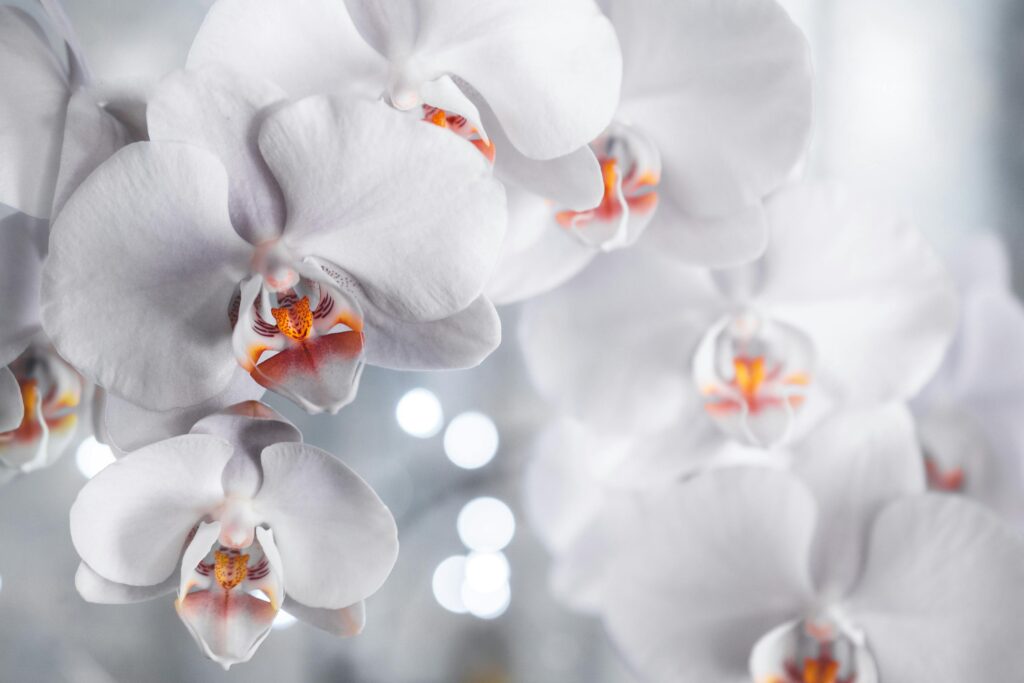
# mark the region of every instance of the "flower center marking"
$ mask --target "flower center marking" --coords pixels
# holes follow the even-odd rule
[[[624,178],[620,171],[620,159],[616,157],[603,157],[599,160],[601,165],[604,191],[603,197],[598,207],[585,211],[561,211],[556,214],[556,221],[564,228],[580,228],[593,221],[612,221],[619,220],[627,209],[642,214],[647,214],[653,211],[658,202],[658,193],[654,190],[660,181],[652,170],[641,170],[637,163],[632,163]]]
[[[470,124],[464,116],[453,114],[439,108],[423,104],[423,120],[439,127],[448,129],[472,143],[492,164],[495,159],[496,148],[490,141],[483,139],[478,130]]]
[[[963,491],[966,483],[966,473],[962,467],[952,467],[945,469],[932,457],[925,455],[924,460],[928,489],[952,493],[958,493]]]
[[[224,590],[228,591],[236,587],[247,578],[249,555],[215,551],[214,577]]]
[[[301,341],[309,337],[313,327],[314,314],[311,310],[308,296],[304,296],[297,301],[282,301],[285,305],[270,309],[277,324],[278,329],[289,338],[297,341]]]

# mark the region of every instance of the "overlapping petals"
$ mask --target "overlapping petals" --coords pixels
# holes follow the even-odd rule
[[[284,603],[296,605],[294,615],[340,635],[352,635],[361,629],[363,609],[359,603],[380,587],[395,561],[397,544],[394,520],[376,495],[361,479],[329,454],[303,444],[297,430],[263,405],[248,402],[200,421],[190,433],[148,446],[107,467],[84,487],[71,511],[72,538],[83,562],[75,582],[84,598],[98,602],[121,603],[156,597],[178,588],[177,611],[205,653],[226,667],[250,659]]]

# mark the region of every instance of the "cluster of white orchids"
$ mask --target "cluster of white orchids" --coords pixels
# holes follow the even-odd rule
[[[366,600],[385,582],[399,552],[395,520],[371,488],[334,456],[304,443],[297,429],[259,400],[270,390],[310,413],[335,413],[355,399],[365,363],[401,371],[476,367],[501,343],[497,305],[523,302],[517,328],[529,375],[557,413],[536,440],[525,480],[526,505],[553,558],[552,591],[569,606],[599,615],[631,668],[650,681],[674,683],[1016,683],[1024,679],[1024,553],[1021,457],[1024,453],[1024,311],[1012,294],[1006,253],[990,235],[955,246],[945,262],[914,228],[837,185],[801,179],[812,126],[812,67],[807,41],[775,0],[216,0],[177,70],[128,83],[95,71],[59,0],[40,0],[39,7],[0,6],[0,202],[8,207],[0,232],[0,481],[48,465],[87,432],[120,457],[86,484],[70,511],[71,537],[81,560],[75,586],[92,603],[125,603],[168,595],[204,654],[225,667],[251,659],[280,609],[339,636],[362,631]]]

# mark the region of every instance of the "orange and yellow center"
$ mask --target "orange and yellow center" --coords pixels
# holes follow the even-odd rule
[[[304,297],[295,303],[284,307],[270,309],[280,331],[288,337],[297,341],[302,341],[309,337],[312,330],[314,317],[311,310],[308,297]]]
[[[230,590],[236,587],[247,577],[249,554],[230,554],[216,550],[214,573],[216,580],[224,590]]]

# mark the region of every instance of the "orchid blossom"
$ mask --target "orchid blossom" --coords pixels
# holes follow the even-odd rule
[[[632,245],[652,226],[644,243],[691,264],[716,267],[736,265],[757,258],[769,239],[761,202],[783,185],[806,150],[811,124],[811,70],[807,41],[775,0],[603,0],[602,5],[618,34],[624,61],[622,96],[614,121],[590,145],[600,163],[603,194],[590,197],[584,210],[569,206],[547,188],[557,185],[544,176],[541,181],[510,189],[510,226],[503,257],[487,292],[497,304],[522,300],[554,288],[577,274],[599,253]]]
[[[75,582],[82,597],[95,603],[124,604],[176,593],[175,609],[204,653],[225,668],[249,660],[269,633],[274,619],[282,607],[301,620],[340,636],[357,635],[363,628],[365,599],[378,590],[390,572],[398,552],[395,521],[370,486],[330,454],[302,443],[299,431],[261,403],[246,402],[199,421],[188,434],[152,444],[111,464],[85,485],[71,509],[71,537],[82,560]]]
[[[394,107],[435,124],[471,141],[495,166],[496,175],[550,193],[575,210],[591,209],[601,196],[602,181],[598,162],[587,146],[611,121],[619,96],[623,63],[613,27],[592,0],[297,0],[217,0],[192,44],[188,66],[219,63],[244,73],[270,79],[294,96],[351,89],[382,97]]]
[[[956,337],[936,375],[912,404],[924,450],[929,486],[936,490],[963,494],[985,502],[1017,524],[1024,520],[1019,495],[1022,479],[1020,455],[1024,446],[1024,432],[1019,418],[1024,407],[1024,365],[1017,362],[1019,346],[1024,343],[1024,309],[1012,290],[1006,250],[994,235],[981,235],[955,243],[955,254],[949,260],[961,297],[961,315]]]
[[[57,355],[44,336],[39,321],[39,293],[42,265],[42,243],[47,235],[45,223],[23,214],[14,214],[0,221],[0,392],[0,483],[22,472],[29,472],[52,464],[71,444],[78,433],[79,417],[86,391],[81,377]]]
[[[649,680],[730,683],[877,683],[881,681],[924,683],[978,680],[1013,681],[1024,678],[1024,666],[1015,655],[1024,630],[1021,582],[1024,578],[1024,540],[983,507],[960,498],[925,493],[924,474],[910,421],[906,415],[844,429],[839,419],[830,437],[794,459],[792,472],[756,466],[719,469],[632,501],[631,533],[624,533],[613,553],[603,613],[607,627],[627,659]]]
[[[939,364],[956,325],[956,290],[941,263],[916,230],[867,206],[834,185],[797,186],[774,197],[766,207],[773,238],[762,260],[741,268],[712,272],[686,267],[671,259],[635,251],[606,257],[571,285],[525,305],[520,333],[528,368],[537,388],[567,414],[603,432],[651,436],[682,428],[698,439],[710,422],[732,439],[767,447],[803,433],[828,411],[909,399],[924,385]]]
[[[480,293],[498,253],[505,226],[504,194],[486,162],[472,146],[430,125],[404,117],[382,103],[337,96],[319,96],[289,104],[277,87],[213,67],[170,75],[148,103],[149,141],[128,146],[98,168],[70,199],[53,227],[43,286],[43,323],[61,354],[111,395],[151,410],[176,411],[263,386],[286,396],[310,412],[335,412],[354,398],[363,363],[402,369],[458,368],[476,365],[499,343],[500,325],[493,307]]]

